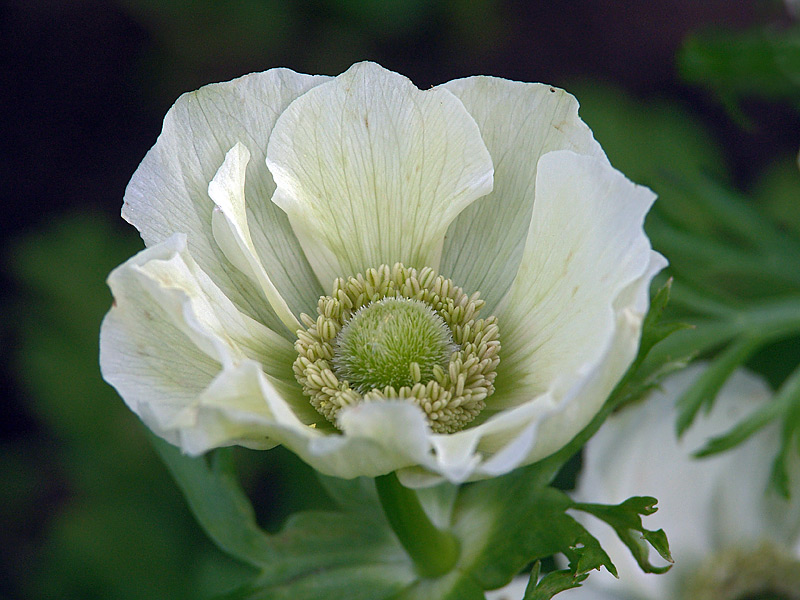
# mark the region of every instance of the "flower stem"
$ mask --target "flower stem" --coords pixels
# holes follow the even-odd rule
[[[418,574],[423,577],[436,577],[448,573],[456,563],[459,553],[459,545],[457,539],[449,532],[438,529],[425,513],[415,492],[399,483],[395,472],[375,478],[376,488],[385,514],[393,530],[413,561]]]

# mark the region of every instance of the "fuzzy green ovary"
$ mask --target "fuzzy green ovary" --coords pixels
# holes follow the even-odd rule
[[[386,298],[362,308],[343,326],[334,343],[334,371],[339,378],[348,381],[352,388],[363,394],[373,389],[383,389],[390,385],[397,390],[403,387],[410,387],[417,383],[426,383],[432,380],[437,369],[446,370],[452,353],[457,350],[448,326],[441,317],[423,302],[402,298]]]
[[[450,433],[463,429],[485,406],[485,399],[493,393],[500,348],[497,318],[478,319],[477,315],[484,303],[476,293],[469,297],[451,281],[426,268],[418,271],[398,263],[392,266],[385,265],[335,282],[332,295],[319,298],[316,318],[301,314],[302,329],[298,330],[295,345],[298,355],[293,365],[295,376],[313,407],[336,426],[340,409],[363,402],[403,399],[420,407],[426,415],[433,432]],[[340,332],[361,320],[355,317],[364,313],[366,320],[354,329],[376,330],[370,334],[358,333],[351,341],[361,338],[361,343],[352,343],[347,353],[341,350]],[[385,325],[394,319],[392,327],[378,327],[383,321]],[[387,356],[377,357],[379,347]],[[352,333],[343,335],[346,343]]]

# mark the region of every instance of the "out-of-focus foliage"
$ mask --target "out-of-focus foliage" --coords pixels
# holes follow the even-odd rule
[[[726,174],[721,152],[700,122],[673,105],[636,102],[609,88],[587,86],[576,91],[582,102],[581,112],[615,165],[635,180],[649,186],[660,195],[645,224],[654,246],[670,259],[669,273],[676,278],[668,316],[694,324],[695,328],[677,333],[654,351],[652,359],[656,364],[691,353],[710,359],[710,367],[679,402],[678,431],[685,431],[699,410],[710,405],[731,373],[742,364],[763,368],[773,385],[782,386],[773,403],[723,438],[714,441],[702,454],[722,451],[739,442],[773,420],[781,419],[784,424],[784,445],[775,462],[773,482],[782,493],[788,493],[784,463],[788,452],[795,451],[800,440],[800,391],[796,383],[800,358],[800,237],[795,225],[800,204],[800,177],[790,175],[785,169],[770,176],[755,199],[734,190]]]
[[[717,94],[720,100],[739,115],[737,102],[743,98],[751,97],[788,100],[800,108],[800,26],[781,30],[773,27],[740,32],[718,31],[697,33],[688,38],[678,56],[679,70],[686,81],[706,88]]]
[[[796,155],[789,155],[775,162],[767,167],[756,182],[753,188],[753,197],[757,205],[761,206],[767,215],[779,225],[783,230],[796,238],[800,239],[800,171]]]
[[[500,26],[497,0],[380,0],[239,0],[232,2],[213,0],[114,0],[153,37],[153,43],[142,64],[141,77],[160,94],[170,97],[185,90],[177,90],[172,87],[176,78],[192,89],[210,82],[208,76],[226,79],[225,72],[235,65],[242,73],[290,64],[300,72],[333,74],[343,72],[350,64],[373,57],[385,46],[402,43],[410,59],[423,50],[414,46],[415,40],[425,32],[435,28],[437,41],[446,51],[466,56],[483,51],[496,41]]]

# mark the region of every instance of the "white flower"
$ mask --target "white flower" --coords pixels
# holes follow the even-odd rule
[[[311,77],[280,68],[203,88],[180,98],[165,117],[163,132],[134,175],[125,194],[123,217],[139,229],[147,248],[109,275],[115,302],[102,327],[100,361],[104,377],[153,431],[193,455],[232,443],[261,449],[283,444],[321,472],[344,477],[373,476],[397,470],[409,486],[492,477],[545,457],[562,446],[591,420],[636,353],[651,278],[666,262],[651,247],[641,225],[654,196],[613,169],[577,112],[577,101],[560,89],[487,77],[470,77],[421,92],[405,78],[371,63],[359,63],[337,78]],[[298,328],[312,328],[298,340],[307,363],[329,351],[313,344],[330,341],[350,312],[316,323],[318,301],[361,272],[388,278],[395,263],[415,268],[416,280],[426,279],[432,270],[453,281],[451,309],[437,305],[463,355],[458,364],[429,365],[442,389],[356,393],[329,363],[294,366]],[[476,291],[484,302],[480,318],[496,315],[496,321],[472,322]],[[475,376],[468,350],[486,359]],[[502,346],[497,366],[494,353],[498,336]]]
[[[649,495],[658,498],[658,511],[647,519],[647,528],[666,530],[675,565],[664,575],[644,574],[614,533],[588,524],[618,568],[619,580],[604,571],[592,573],[581,588],[561,593],[564,600],[619,598],[647,600],[681,599],[686,600],[731,600],[760,597],[767,591],[789,600],[800,597],[800,584],[787,596],[785,590],[756,588],[779,579],[783,585],[800,582],[800,506],[797,463],[793,463],[795,489],[790,503],[768,490],[771,462],[778,449],[779,435],[774,426],[766,429],[730,451],[702,459],[691,458],[711,438],[726,432],[770,398],[771,392],[763,381],[748,372],[737,371],[722,390],[710,414],[701,414],[680,440],[676,440],[674,402],[703,369],[695,366],[666,381],[663,392],[655,393],[640,405],[627,408],[609,419],[587,445],[575,499],[588,502],[618,503],[634,495]]]

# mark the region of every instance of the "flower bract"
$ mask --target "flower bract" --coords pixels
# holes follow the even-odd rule
[[[651,277],[666,263],[651,247],[641,225],[655,195],[615,171],[579,116],[577,101],[561,89],[488,77],[468,77],[422,91],[404,77],[372,63],[359,63],[337,77],[309,76],[278,68],[183,94],[165,117],[162,133],[137,170],[126,190],[122,214],[141,234],[147,248],[113,271],[108,280],[115,300],[101,330],[101,366],[104,377],[154,432],[195,456],[225,444],[264,449],[282,443],[321,472],[342,477],[375,476],[397,470],[406,485],[429,485],[445,479],[454,482],[492,477],[543,458],[563,446],[590,421],[636,355]]]

